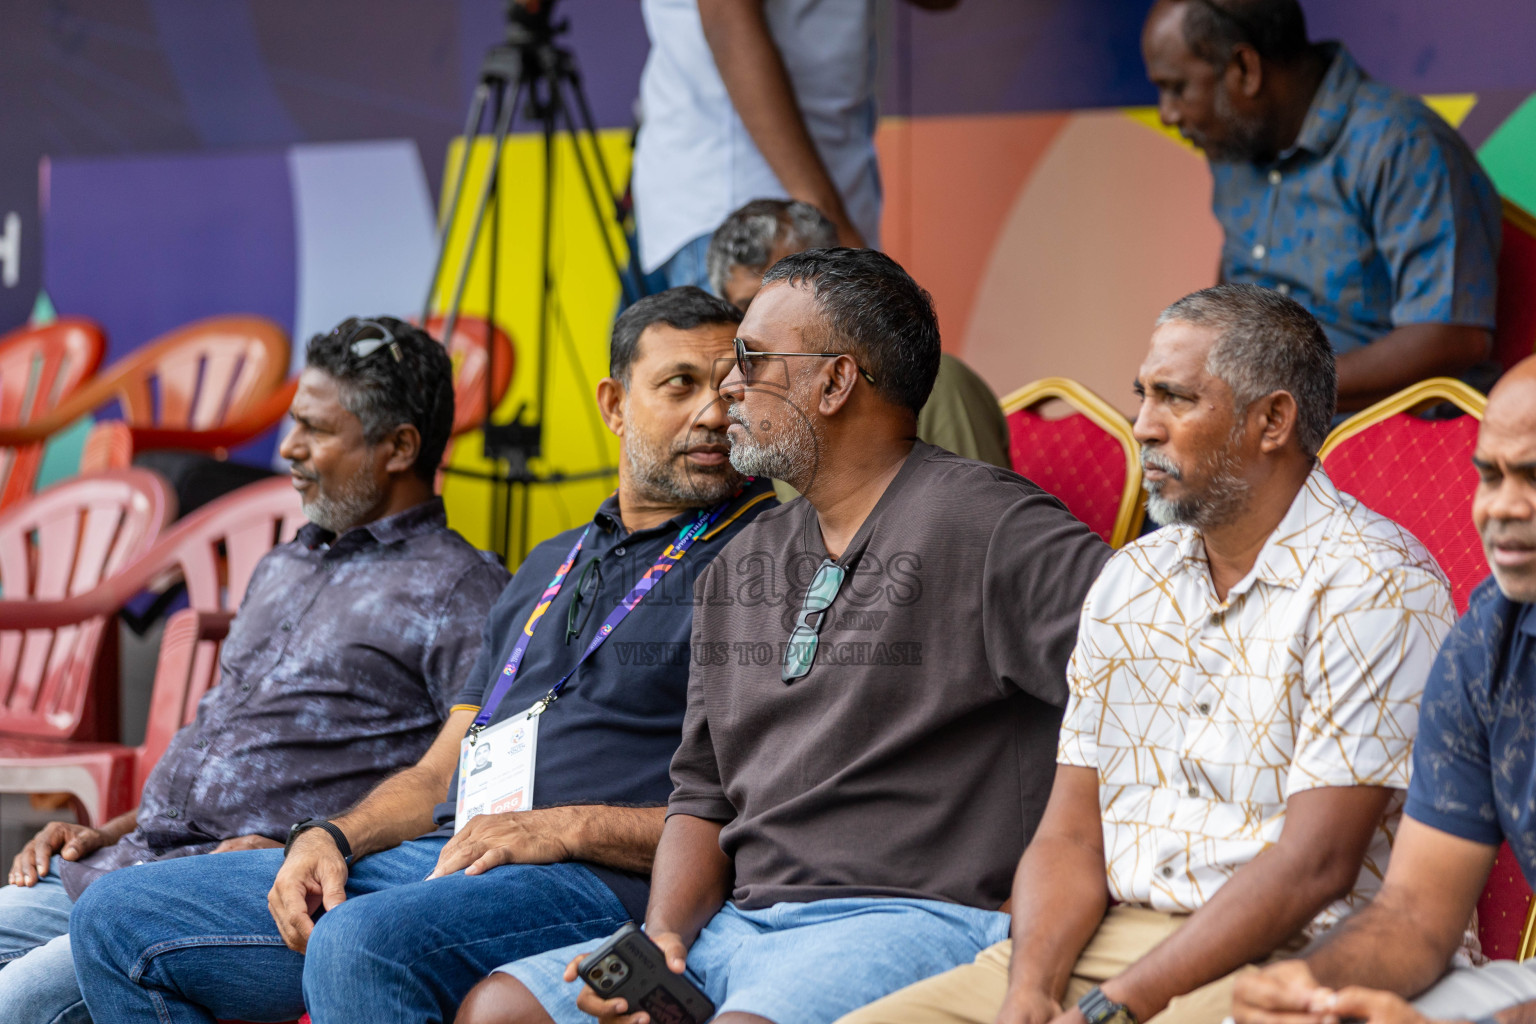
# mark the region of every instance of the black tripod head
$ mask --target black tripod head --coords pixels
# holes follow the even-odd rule
[[[505,0],[507,17],[507,43],[516,46],[537,46],[549,43],[554,36],[568,30],[568,22],[555,23],[552,19],[553,12],[560,0]]]

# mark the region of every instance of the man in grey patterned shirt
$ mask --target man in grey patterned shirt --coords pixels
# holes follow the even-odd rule
[[[59,822],[48,824],[15,859],[0,898],[0,1000],[9,1022],[88,1022],[73,968],[67,927],[73,902],[98,877],[117,868],[189,854],[280,846],[292,822],[354,802],[383,777],[416,761],[429,745],[478,652],[484,618],[509,577],[503,566],[450,530],[433,483],[453,420],[452,368],[443,346],[405,323],[383,318],[348,321],[312,341],[291,411],[295,425],[280,447],[311,523],[259,563],[221,653],[221,683],[203,697],[195,721],[178,732],[146,783],[139,808],[97,827]]]

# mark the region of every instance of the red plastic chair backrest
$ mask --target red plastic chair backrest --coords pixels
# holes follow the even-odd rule
[[[242,417],[285,383],[290,349],[285,330],[263,317],[241,315],[209,318],[182,327],[151,341],[111,365],[59,407],[59,414],[72,418],[83,415],[116,398],[120,405],[124,422],[137,427],[209,429]]]
[[[285,381],[289,360],[288,337],[281,327],[263,318],[248,316],[214,317],[190,324],[157,338],[113,368],[125,420],[134,425],[208,429],[239,416]]]
[[[46,600],[80,595],[127,566],[147,551],[174,514],[175,500],[164,481],[146,470],[131,469],[66,481],[0,513],[0,584],[5,600]],[[112,724],[94,720],[96,669],[107,623],[106,617],[96,617],[56,629],[0,630],[0,732],[54,739],[93,738]],[[117,688],[115,673],[100,684]]]
[[[1501,247],[1498,263],[1498,284],[1495,341],[1495,356],[1505,370],[1536,352],[1536,218],[1512,202],[1505,199]]]
[[[1464,612],[1472,590],[1490,573],[1481,543],[1471,519],[1471,501],[1479,478],[1471,462],[1480,420],[1470,414],[1451,420],[1429,421],[1400,411],[1325,450],[1322,465],[1337,487],[1407,529],[1427,547],[1449,579],[1458,613]]]
[[[144,739],[136,752],[133,793],[141,793],[148,775],[163,754],[177,731],[195,718],[198,704],[204,694],[217,681],[219,653],[230,615],[222,613],[206,613],[187,607],[170,617],[162,634]]]
[[[250,484],[200,508],[177,522],[143,559],[143,568],[157,576],[174,569],[186,583],[189,608],[206,612],[235,611],[242,600],[257,563],[277,544],[291,539],[308,520],[303,516],[300,499],[287,476]]]
[[[81,318],[62,318],[47,326],[22,328],[0,337],[0,427],[28,424],[57,407],[97,371],[105,351],[105,335],[97,323]],[[0,508],[7,507],[32,493],[45,447],[41,442],[0,449]]]
[[[486,375],[491,373],[493,407],[501,401],[511,381],[515,359],[514,348],[507,334],[499,327],[494,328],[487,346],[487,325],[484,319],[461,316],[456,322],[452,338],[446,343],[454,368],[455,414],[452,434],[456,436],[481,427],[486,416]],[[435,315],[427,320],[426,331],[440,340],[445,318]]]

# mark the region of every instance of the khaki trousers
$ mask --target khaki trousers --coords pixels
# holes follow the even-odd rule
[[[1012,947],[1009,939],[983,950],[973,962],[909,986],[844,1017],[839,1024],[992,1024],[1006,996]],[[1182,926],[1189,916],[1124,905],[1112,907],[1082,953],[1069,980],[1063,1006],[1071,1006],[1092,987],[1118,975]],[[1232,992],[1237,976],[1255,968],[1245,967],[1175,1000],[1146,1024],[1218,1024],[1230,1014]],[[1300,937],[1275,954],[1276,959],[1292,954],[1303,942]]]

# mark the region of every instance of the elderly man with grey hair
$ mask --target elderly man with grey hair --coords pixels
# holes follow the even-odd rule
[[[715,293],[744,312],[759,290],[765,271],[785,256],[808,249],[837,247],[838,233],[834,223],[809,202],[759,198],[734,211],[717,229],[708,246],[706,263],[710,284]],[[934,387],[918,418],[918,439],[973,459],[1011,470],[1008,427],[995,394],[981,377],[959,359],[944,352]],[[783,501],[794,496],[780,486]]]
[[[845,1018],[845,1024],[1137,1024],[1215,1024],[1227,1015],[1236,971],[1292,952],[1378,889],[1400,815],[1425,675],[1455,616],[1445,578],[1427,551],[1406,531],[1335,489],[1315,457],[1333,416],[1336,375],[1333,351],[1314,317],[1289,298],[1256,286],[1236,283],[1193,293],[1161,313],[1135,387],[1142,401],[1135,428],[1147,477],[1149,513],[1165,527],[1116,551],[1087,595],[1068,672],[1070,694],[1059,742],[1057,775],[1040,827],[1020,860],[1012,895],[1012,939],[986,949],[975,962],[902,990]]]

